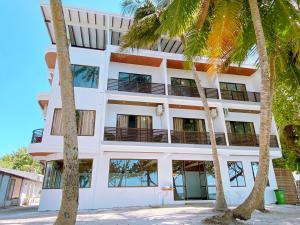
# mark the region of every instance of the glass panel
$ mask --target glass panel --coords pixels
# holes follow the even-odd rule
[[[93,162],[92,160],[80,160],[79,163],[79,182],[80,188],[90,188],[91,186],[92,167]]]
[[[215,199],[215,193],[215,180],[213,172],[213,163],[210,161],[181,161],[177,160],[172,162],[173,166],[173,175],[174,197],[175,200],[181,200],[185,199],[186,200],[201,199],[205,200],[210,199]],[[211,197],[209,197],[208,190],[208,185],[213,188],[211,190]]]
[[[127,161],[125,160],[112,160],[110,161],[109,174],[109,187],[120,187],[125,186],[125,173],[127,165]]]
[[[211,200],[216,200],[216,187],[208,187],[208,199]]]
[[[220,82],[220,89],[223,90],[227,90],[227,84],[223,82]]]
[[[110,164],[109,177],[109,187],[146,187],[157,186],[157,160],[111,160]]]
[[[180,79],[178,78],[171,77],[171,85],[180,85],[181,83]]]
[[[254,180],[254,182],[259,168],[259,163],[257,162],[251,162],[252,172]],[[269,180],[268,178],[267,186],[270,186],[269,181]]]
[[[246,122],[244,123],[245,129],[245,133],[248,134],[255,134],[254,125],[252,122]]]
[[[240,134],[244,134],[245,133],[244,126],[242,122],[230,122],[233,123],[234,128],[234,132]]]
[[[184,200],[185,198],[185,192],[184,187],[174,187],[174,199],[177,200]]]
[[[236,84],[232,83],[227,83],[227,90],[236,91]]]
[[[129,81],[129,74],[128,73],[120,72],[119,73],[119,80],[124,81]]]
[[[246,88],[245,84],[236,84],[236,87],[237,91],[243,91],[244,92],[245,91],[246,93]]]
[[[91,66],[75,65],[71,65],[72,72],[73,76],[73,83],[74,87],[97,88],[98,87],[99,73],[99,67]]]
[[[63,163],[63,162],[64,161],[61,160],[57,161],[53,161],[47,162],[44,181],[43,186],[43,188],[48,189],[57,189],[61,188],[62,184]],[[87,160],[79,160],[79,182],[80,188],[88,188],[91,186],[92,168],[92,162],[94,162],[90,159],[85,159]]]
[[[232,186],[241,187],[246,186],[243,170],[242,162],[228,162],[228,171],[230,179],[231,185]]]

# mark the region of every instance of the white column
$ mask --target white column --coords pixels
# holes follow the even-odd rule
[[[226,144],[228,146],[229,146],[229,142],[227,130],[226,124],[225,120],[226,121],[223,110],[223,107],[222,106],[218,106],[217,108],[218,112],[218,116],[222,122],[223,130],[225,134]]]
[[[106,48],[107,50],[107,45],[111,45],[110,34],[110,22],[109,18],[110,19],[108,14],[106,14],[105,17],[105,21],[106,21],[105,25],[106,33]]]
[[[164,105],[165,112],[165,116],[167,124],[168,138],[168,143],[171,144],[171,121],[169,109],[169,105],[168,100],[165,100]]]
[[[221,92],[220,87],[219,76],[219,72],[216,76],[215,82],[216,82],[217,89],[218,91],[219,99],[221,99]]]
[[[161,63],[161,67],[160,65],[162,71],[163,79],[164,77],[165,90],[165,94],[168,95],[168,81],[167,66],[167,60],[164,58]]]

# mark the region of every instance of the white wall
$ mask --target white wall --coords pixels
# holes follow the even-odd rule
[[[161,205],[163,201],[166,204],[183,204],[186,202],[200,202],[202,201],[175,201],[173,195],[173,191],[162,191],[162,187],[173,186],[172,175],[172,160],[205,160],[212,161],[212,157],[208,155],[190,154],[176,154],[154,153],[132,153],[110,152],[108,151],[94,156],[92,182],[91,188],[80,189],[79,200],[79,209],[90,209],[135,206]],[[126,187],[116,188],[108,187],[109,165],[110,159],[158,159],[158,187]],[[229,205],[235,205],[241,203],[248,195],[252,189],[254,182],[252,173],[251,162],[257,162],[259,157],[253,156],[230,156],[220,155],[221,172],[226,199]],[[227,166],[227,161],[242,161],[245,177],[246,187],[231,187],[230,184]],[[61,190],[47,190],[43,189],[39,210],[58,210],[61,196]],[[273,190],[277,188],[275,177],[273,170],[272,164],[270,164],[269,175],[270,186],[266,188],[265,196],[265,200],[267,204],[276,202]]]

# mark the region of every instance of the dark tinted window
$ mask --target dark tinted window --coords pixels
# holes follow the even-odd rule
[[[97,88],[98,87],[99,73],[99,67],[92,66],[76,65],[71,65],[72,72],[73,76],[73,83],[74,87]]]

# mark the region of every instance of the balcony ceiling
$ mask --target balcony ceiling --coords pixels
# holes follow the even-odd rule
[[[112,53],[111,56],[111,62],[127,63],[129,64],[142,65],[147,66],[158,67],[161,65],[162,59],[162,58],[149,57],[137,55],[131,55],[119,53]]]
[[[105,50],[107,44],[120,46],[122,35],[126,33],[132,24],[132,17],[123,16],[116,14],[109,14],[97,11],[77,9],[77,8],[64,7],[64,15],[66,23],[68,35],[72,46],[93,49]],[[161,51],[165,52],[182,54],[183,50],[181,41],[176,39],[169,40],[165,38],[161,38],[160,43],[161,47]],[[56,43],[49,4],[41,4],[41,9],[44,19],[52,44]],[[147,49],[158,50],[158,46],[156,45]],[[110,35],[106,35],[108,31]],[[108,36],[110,40],[107,40]]]
[[[255,68],[237,67],[233,66],[229,66],[227,69],[222,71],[222,73],[228,74],[241,75],[247,76],[251,76],[256,70]],[[167,60],[167,66],[168,68],[179,69],[183,69],[185,68],[184,63],[183,61],[179,60]],[[206,72],[207,70],[208,64],[206,63],[197,63],[196,66],[197,71],[201,71]]]

